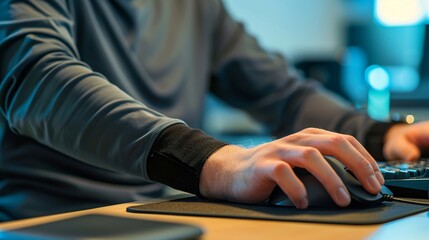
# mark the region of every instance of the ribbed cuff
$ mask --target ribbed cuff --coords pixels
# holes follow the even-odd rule
[[[165,184],[176,189],[199,195],[200,195],[199,188],[200,174],[204,163],[209,156],[217,149],[227,144],[211,137],[199,130],[190,128],[183,124],[176,124],[167,128],[159,135],[152,148],[147,163],[147,169],[148,175],[151,180]]]
[[[384,155],[383,153],[384,141],[385,135],[390,128],[394,125],[398,124],[400,123],[392,122],[377,122],[371,127],[366,135],[364,145],[368,151],[374,158],[377,161],[385,161]]]

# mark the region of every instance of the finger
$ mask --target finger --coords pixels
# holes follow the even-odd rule
[[[343,134],[339,134],[342,136],[354,146],[362,155],[371,165],[374,171],[376,177],[380,184],[383,185],[384,183],[384,178],[381,173],[378,165],[376,161],[369,153],[361,144],[357,139],[350,135]],[[337,133],[331,132],[323,129],[313,128],[308,128],[303,130],[303,132],[313,134],[324,134],[333,136],[334,135],[338,135]]]
[[[383,153],[387,160],[398,160],[407,162],[411,162],[416,160],[420,158],[421,153],[417,146],[414,144],[408,141],[404,138],[403,138],[396,140],[394,144],[390,143],[386,144],[383,150]]]
[[[329,194],[336,204],[343,207],[348,205],[351,201],[350,196],[344,184],[336,173],[318,150],[312,147],[297,146],[293,145],[287,147],[288,151],[283,153],[284,160],[291,165],[307,169],[312,175],[316,177],[319,181],[325,188]]]
[[[340,135],[344,137],[347,140],[354,146],[355,146],[358,151],[365,157],[369,159],[373,162],[374,162],[378,169],[378,165],[377,165],[375,160],[369,153],[361,144],[356,138],[350,135],[337,133],[329,131],[322,129],[313,128],[309,128],[304,131],[303,132],[311,134],[328,135],[332,135],[330,136],[336,135]]]
[[[408,133],[408,140],[413,143],[421,149],[428,149],[429,147],[429,121],[425,122],[420,122],[413,125],[408,125],[413,129],[413,133]]]
[[[311,128],[306,128],[300,131],[300,132],[304,133],[313,134],[321,134],[332,133],[334,132],[330,132],[330,131],[318,128],[309,127]]]
[[[300,134],[300,140],[293,143],[295,144],[313,147],[317,149],[323,154],[333,156],[339,160],[353,172],[356,177],[362,184],[365,189],[371,193],[375,194],[379,192],[381,188],[381,183],[377,179],[376,174],[369,160],[364,157],[345,137],[339,134]]]
[[[375,194],[380,192],[382,182],[379,182],[376,176],[376,172],[371,164],[371,161],[366,158],[347,140],[343,136],[339,135],[331,135],[327,141],[327,144],[323,143],[317,147],[319,148],[323,154],[335,156],[339,160],[353,172],[356,177],[362,184],[365,189],[371,193]]]
[[[343,136],[362,154],[364,158],[368,160],[372,167],[375,173],[375,175],[380,184],[383,185],[385,183],[383,175],[382,175],[379,167],[376,160],[372,157],[370,153],[363,147],[357,139],[352,136],[343,134],[342,136]]]
[[[269,176],[271,176],[273,181],[277,183],[277,184],[287,195],[297,208],[304,209],[308,207],[307,193],[304,185],[295,174],[292,169],[290,165],[285,162],[276,160],[278,161],[272,161],[275,162],[270,170]]]

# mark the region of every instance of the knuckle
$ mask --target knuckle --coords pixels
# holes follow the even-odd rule
[[[272,171],[273,175],[277,176],[281,176],[285,174],[285,172],[288,172],[292,170],[290,166],[286,163],[282,162],[281,164],[277,164],[277,165],[273,167]]]
[[[291,134],[283,138],[286,142],[295,142],[299,141],[300,138],[301,140],[302,136],[301,134],[303,133],[302,131],[298,133]]]
[[[356,138],[354,136],[346,134],[344,134],[343,137],[347,140],[351,142],[358,142]]]
[[[309,133],[314,133],[318,131],[318,129],[313,127],[309,127],[304,129],[300,132]]]
[[[329,141],[331,141],[329,142],[335,146],[342,146],[346,144],[347,144],[348,140],[342,135],[336,134],[331,136]]]
[[[308,159],[313,158],[320,154],[318,150],[316,148],[312,147],[305,147],[301,150],[300,154],[303,159]]]

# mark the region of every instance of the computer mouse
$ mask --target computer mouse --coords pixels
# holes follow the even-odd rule
[[[391,191],[384,186],[382,186],[381,192],[376,194],[372,194],[366,191],[360,183],[348,169],[338,160],[332,157],[326,156],[326,160],[331,166],[341,179],[343,181],[351,196],[351,205],[363,205],[370,206],[379,204],[384,201],[383,196],[384,194],[393,195]],[[307,190],[308,204],[309,207],[316,207],[327,208],[338,207],[320,182],[308,171],[302,168],[294,168],[294,172],[303,183]],[[279,187],[276,187],[268,199],[268,203],[277,206],[285,206],[296,207],[293,203]]]

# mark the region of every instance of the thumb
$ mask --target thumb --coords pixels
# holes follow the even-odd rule
[[[399,139],[401,140],[397,139],[396,141],[390,142],[386,142],[386,143],[383,149],[383,153],[386,159],[389,160],[398,160],[408,162],[414,161],[420,158],[421,153],[419,149],[416,145],[404,138]]]

